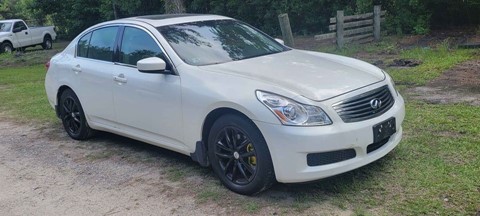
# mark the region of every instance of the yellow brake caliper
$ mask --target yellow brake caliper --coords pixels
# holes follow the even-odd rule
[[[252,157],[248,157],[248,161],[250,165],[255,166],[256,164],[256,157],[254,156],[250,156]],[[252,152],[254,149],[253,145],[251,143],[247,145],[246,148],[247,152]]]

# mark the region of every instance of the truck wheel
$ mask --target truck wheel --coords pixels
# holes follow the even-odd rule
[[[0,53],[11,53],[13,52],[13,48],[12,44],[11,44],[7,42],[3,43],[0,46]]]
[[[53,43],[51,37],[48,35],[47,34],[44,38],[42,45],[43,49],[50,50],[48,49],[52,49],[52,45]]]

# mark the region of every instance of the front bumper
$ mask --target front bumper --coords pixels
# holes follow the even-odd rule
[[[379,159],[384,156],[396,147],[401,140],[403,131],[401,125],[405,116],[404,99],[399,95],[396,99],[395,104],[384,114],[375,118],[359,122],[351,123],[346,123],[339,121],[334,122],[334,124],[328,126],[308,127],[295,127],[279,125],[255,121],[256,124],[262,133],[268,145],[271,155],[277,181],[285,183],[306,182],[320,179],[339,174],[361,167]],[[386,143],[374,151],[367,153],[367,146],[373,143],[373,131],[372,127],[376,124],[384,121],[395,116],[397,132],[391,136]],[[335,151],[347,149],[353,149],[356,154],[353,158],[339,162],[324,165],[314,166],[308,166],[307,161],[307,155],[310,153],[318,153]]]

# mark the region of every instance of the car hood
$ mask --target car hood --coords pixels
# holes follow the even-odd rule
[[[200,66],[202,69],[215,72],[234,74],[270,83],[290,90],[312,100],[319,101],[326,100],[359,88],[379,82],[385,79],[385,74],[378,68],[365,62],[351,58],[330,54],[297,50],[291,50],[285,52],[253,58],[214,65]]]

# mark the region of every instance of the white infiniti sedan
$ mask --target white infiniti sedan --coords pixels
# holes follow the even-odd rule
[[[329,54],[292,49],[245,23],[224,16],[182,14],[178,15],[157,15],[129,18],[101,23],[86,30],[76,37],[65,50],[52,58],[49,63],[45,83],[48,100],[61,120],[68,135],[77,140],[89,139],[97,130],[112,132],[188,155],[202,166],[210,166],[226,187],[240,194],[254,194],[266,189],[277,181],[287,183],[312,181],[346,172],[368,164],[386,155],[400,142],[402,135],[402,123],[405,113],[403,99],[396,89],[390,76],[377,67],[355,59]]]

